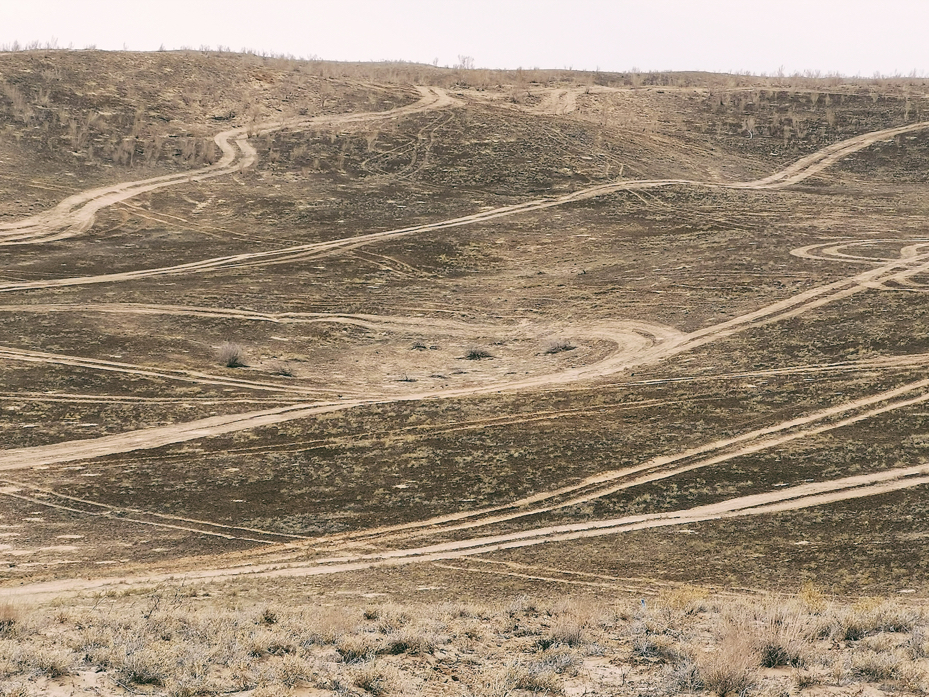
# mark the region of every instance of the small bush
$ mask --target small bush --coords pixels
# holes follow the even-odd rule
[[[336,650],[344,663],[357,663],[372,660],[376,654],[378,649],[377,642],[371,637],[364,635],[350,635],[340,639],[336,646]]]
[[[639,657],[657,659],[661,661],[672,662],[677,661],[681,659],[681,653],[676,646],[672,638],[667,636],[648,632],[642,632],[635,635],[632,642],[633,652]]]
[[[175,665],[174,661],[152,649],[147,648],[126,653],[117,666],[117,673],[127,682],[142,685],[164,686],[167,679]]]
[[[586,622],[582,618],[574,617],[565,617],[558,620],[552,628],[550,635],[553,645],[563,645],[571,647],[577,647],[589,642]]]
[[[40,648],[30,653],[28,662],[30,667],[40,673],[52,678],[56,678],[70,674],[73,668],[75,656],[70,652],[63,649],[47,648]]]
[[[817,685],[820,683],[818,676],[805,669],[796,669],[793,673],[792,678],[795,689],[800,690]]]
[[[541,662],[533,662],[526,665],[516,665],[510,668],[507,681],[513,688],[538,693],[562,693],[561,679],[551,667]]]
[[[384,695],[398,688],[398,676],[395,670],[388,666],[382,666],[373,660],[356,668],[352,675],[352,683],[356,686],[375,696]]]
[[[477,348],[469,348],[465,354],[464,358],[468,360],[479,360],[493,358],[492,354],[485,349]]]
[[[751,648],[750,638],[736,632],[731,632],[723,637],[716,652],[701,657],[698,663],[700,677],[706,689],[720,697],[732,694],[740,695],[748,691],[756,682],[755,666],[759,663],[757,655]]]
[[[235,343],[229,342],[225,342],[218,348],[218,358],[221,364],[229,368],[245,367],[245,353],[243,347]]]
[[[668,694],[688,693],[701,692],[704,688],[704,683],[698,666],[689,657],[682,657],[678,661],[667,668],[664,679]]]
[[[284,377],[295,377],[295,372],[292,366],[287,361],[273,364],[269,371],[272,375]],[[236,366],[228,366],[231,367],[238,367]]]
[[[31,697],[32,694],[26,685],[21,683],[7,686],[0,686],[0,697]]]
[[[583,663],[583,659],[575,651],[562,647],[557,647],[544,651],[538,661],[538,663],[549,668],[557,674],[561,675],[576,676],[579,668]]]
[[[879,652],[871,650],[867,650],[855,654],[852,658],[852,668],[856,674],[873,681],[891,680],[899,677],[901,666],[901,659],[895,652]]]
[[[801,587],[797,597],[806,607],[808,611],[814,614],[822,613],[825,609],[827,604],[825,595],[812,581],[806,581]]]
[[[659,594],[658,601],[659,605],[675,614],[694,615],[706,610],[706,600],[709,594],[707,589],[689,585],[681,585],[664,590]]]
[[[396,655],[404,653],[417,654],[432,654],[439,642],[439,638],[433,631],[423,628],[413,628],[407,627],[396,633],[389,634],[384,650],[385,653]]]
[[[551,343],[550,343],[544,351],[544,355],[552,355],[577,349],[575,345],[567,341],[556,341]]]

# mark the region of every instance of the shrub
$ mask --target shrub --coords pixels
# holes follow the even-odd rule
[[[492,354],[490,354],[487,350],[479,348],[471,348],[467,350],[464,358],[468,360],[479,360],[484,359],[493,358]]]
[[[372,660],[376,654],[378,648],[377,643],[372,637],[365,635],[351,635],[343,637],[339,640],[336,646],[336,650],[344,663],[357,663]]]
[[[574,350],[576,346],[568,341],[561,340],[559,341],[555,341],[549,344],[547,348],[544,350],[544,354],[551,355]]]
[[[731,694],[741,695],[746,692],[754,685],[756,680],[755,667],[758,663],[758,655],[751,649],[751,639],[738,632],[731,631],[721,639],[718,651],[700,657],[698,661],[699,675],[707,690],[721,697]]]
[[[373,660],[360,666],[353,671],[352,680],[353,684],[376,697],[391,692],[399,687],[399,680],[396,670],[388,666],[382,666]]]
[[[244,357],[245,353],[243,347],[235,343],[229,342],[225,342],[218,348],[218,358],[221,364],[227,367],[232,368],[245,367]]]

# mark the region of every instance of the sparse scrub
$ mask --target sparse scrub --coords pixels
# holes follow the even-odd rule
[[[67,610],[59,605],[44,611],[30,611],[26,630],[0,640],[0,689],[98,667],[122,684],[142,692],[177,696],[244,691],[271,695],[305,687],[350,694],[403,694],[414,685],[440,689],[448,675],[431,667],[453,661],[462,686],[475,695],[560,694],[580,675],[586,684],[597,675],[584,670],[585,660],[606,660],[630,679],[629,693],[666,694],[708,692],[715,695],[782,694],[823,684],[849,690],[864,683],[890,683],[895,689],[925,692],[924,623],[918,619],[909,633],[890,631],[921,615],[916,604],[866,602],[853,605],[832,604],[813,615],[799,598],[710,599],[704,590],[683,587],[647,604],[621,602],[608,606],[590,600],[566,599],[547,606],[523,595],[496,606],[414,606],[396,602],[355,607],[301,607],[283,603],[217,608],[196,589],[172,598],[171,593],[113,593],[97,600],[107,607]],[[884,628],[854,641],[820,641],[822,622],[834,623],[852,611],[879,618]],[[786,669],[775,674],[760,672],[767,667]]]

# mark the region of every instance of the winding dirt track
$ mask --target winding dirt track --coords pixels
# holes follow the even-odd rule
[[[656,362],[759,325],[790,318],[871,288],[888,289],[929,271],[929,243],[919,240],[901,249],[899,258],[872,258],[846,254],[844,244],[806,247],[794,253],[870,264],[873,269],[812,289],[722,323],[684,335],[670,328],[635,322],[611,322],[572,329],[586,336],[613,341],[617,350],[597,363],[530,378],[454,390],[413,392],[407,395],[304,403],[85,440],[0,452],[0,470],[12,470],[127,452],[268,425],[377,402],[459,397],[490,392],[547,388],[604,377],[638,365]],[[510,534],[304,562],[279,561],[197,572],[184,576],[203,580],[241,574],[286,575],[332,574],[387,565],[439,560],[525,546],[721,518],[792,510],[929,483],[929,465],[920,466],[794,487],[676,512],[537,528]],[[841,427],[894,409],[929,401],[929,379],[920,381],[675,455],[656,458],[633,468],[601,474],[550,492],[543,492],[508,505],[430,519],[415,523],[314,540],[316,546],[379,543],[482,526],[583,503],[615,491]],[[888,137],[929,127],[928,121],[859,136],[830,146],[769,177],[748,183],[712,184],[682,180],[622,181],[439,222],[332,241],[209,259],[176,266],[84,277],[0,284],[0,292],[113,282],[158,276],[293,262],[398,237],[485,221],[621,191],[676,185],[708,186],[754,190],[777,189],[797,184],[850,154]],[[70,237],[90,227],[95,211],[145,191],[234,172],[255,162],[243,128],[216,136],[224,158],[215,165],[182,175],[173,175],[97,189],[70,197],[49,212],[0,228],[0,244],[34,243]],[[425,319],[307,314],[265,315],[225,309],[145,305],[99,305],[80,308],[84,311],[176,313],[275,322],[345,321],[411,327]],[[268,129],[366,121],[450,106],[454,100],[437,90],[418,88],[423,98],[415,104],[388,112],[296,120],[268,125]],[[0,358],[146,374],[147,367],[2,348]],[[150,371],[150,375],[294,394],[299,388],[231,379],[181,371]],[[158,574],[135,578],[78,580],[14,590],[29,593],[97,588],[123,582],[150,582],[168,579]],[[64,311],[65,305],[44,305],[34,311]],[[305,543],[276,547],[281,554]],[[2,311],[21,311],[26,308],[3,305]]]
[[[757,190],[786,188],[814,175],[844,157],[889,137],[929,127],[929,122],[921,122],[855,137],[830,146],[806,157],[782,171],[763,179],[751,182],[720,184],[680,179],[652,180],[624,180],[583,189],[562,196],[535,200],[520,204],[493,209],[449,220],[324,242],[293,246],[284,249],[237,254],[171,266],[81,277],[5,283],[0,285],[0,292],[12,292],[36,289],[118,282],[159,276],[208,272],[228,268],[239,268],[297,262],[362,246],[388,239],[483,222],[512,215],[545,209],[625,190],[632,191],[678,185]],[[173,178],[169,181],[147,184],[149,180],[133,183],[143,189],[129,188],[94,199],[86,204],[95,210],[151,189],[182,183],[185,179]],[[451,98],[443,93],[434,92],[416,105],[404,108],[410,113],[452,105]],[[47,241],[42,235],[41,215],[28,219],[31,236],[16,243]],[[400,110],[370,114],[359,114],[342,117],[342,121],[325,121],[329,123],[370,120],[401,114]],[[60,215],[77,217],[83,222],[83,207],[74,212],[69,209]],[[72,234],[55,233],[54,240]],[[8,225],[27,225],[25,221]],[[116,200],[110,200],[109,196],[119,196]]]
[[[258,154],[248,142],[249,132],[258,135],[288,128],[301,129],[322,126],[333,126],[364,122],[375,122],[451,106],[458,102],[440,89],[428,87],[415,87],[421,98],[416,103],[387,111],[312,117],[300,117],[264,123],[256,127],[241,127],[221,132],[215,136],[214,141],[223,153],[221,159],[215,164],[195,170],[87,190],[67,198],[52,209],[17,222],[0,224],[0,245],[29,244],[58,240],[81,234],[92,226],[97,211],[141,194],[162,188],[226,175],[253,166]]]
[[[687,334],[665,327],[636,322],[614,322],[571,328],[579,335],[612,341],[617,347],[615,352],[603,360],[554,373],[517,380],[457,389],[433,390],[363,399],[295,404],[275,409],[204,419],[188,423],[96,438],[0,452],[0,471],[69,461],[154,447],[233,432],[379,402],[454,398],[495,392],[547,388],[605,377],[636,366],[653,363],[751,328],[793,317],[829,303],[846,298],[910,271],[929,267],[929,253],[918,252],[926,244],[904,247],[900,258],[839,281],[812,289],[727,321]],[[59,363],[141,374],[142,368],[135,366],[0,347],[0,356],[13,360]],[[195,381],[217,380],[214,375],[190,374],[185,377],[178,373],[177,378]],[[293,393],[291,389],[272,384],[260,389]],[[404,323],[428,322],[432,326],[433,321],[407,317]],[[259,386],[247,381],[238,381],[237,386]],[[169,374],[152,372],[161,378]]]

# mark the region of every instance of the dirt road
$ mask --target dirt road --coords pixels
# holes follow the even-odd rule
[[[226,175],[252,166],[256,162],[257,152],[248,142],[249,135],[260,135],[287,128],[294,129],[376,122],[451,106],[457,101],[439,88],[415,87],[422,97],[416,103],[386,111],[305,118],[299,117],[269,122],[256,126],[245,126],[224,131],[215,136],[214,141],[222,153],[221,159],[213,165],[194,170],[88,190],[67,198],[52,209],[17,222],[0,224],[0,245],[29,244],[58,240],[74,236],[86,231],[93,225],[95,212],[143,193],[167,187]]]
[[[144,584],[186,584],[193,581],[206,582],[241,576],[264,577],[299,577],[341,574],[381,567],[441,561],[543,544],[570,541],[660,527],[687,525],[728,518],[770,514],[829,504],[929,484],[929,465],[893,469],[882,472],[781,488],[762,494],[735,498],[717,503],[668,513],[646,514],[574,524],[550,526],[501,535],[474,538],[432,545],[357,555],[346,554],[303,562],[249,564],[181,573],[161,573],[88,579],[74,579],[25,585],[0,590],[0,597],[35,596],[87,591]]]
[[[832,283],[816,287],[726,321],[685,334],[668,327],[620,320],[571,327],[572,334],[613,343],[614,350],[596,362],[541,375],[457,389],[412,391],[405,394],[306,402],[103,437],[0,452],[0,469],[6,471],[99,457],[203,438],[380,402],[455,398],[491,392],[546,389],[610,376],[636,366],[655,363],[748,329],[797,316],[869,289],[887,289],[905,285],[929,269],[929,241],[909,240],[896,257],[871,257],[847,252],[852,243],[806,246],[794,254],[866,264],[872,268]],[[929,379],[919,381],[684,452],[653,459],[631,468],[603,473],[574,484],[528,497],[510,504],[396,526],[313,540],[344,551],[359,543],[390,543],[425,535],[489,525],[583,503],[610,493],[841,427],[890,411],[929,400]],[[921,466],[795,487],[681,511],[542,528],[501,535],[308,562],[287,561],[302,542],[276,547],[277,561],[197,572],[187,578],[210,579],[240,574],[311,575],[344,572],[378,566],[447,559],[522,546],[742,515],[757,515],[874,494],[929,483],[929,467]],[[681,180],[622,181],[448,220],[332,241],[214,258],[174,266],[93,276],[2,284],[0,292],[115,282],[149,277],[294,262],[352,249],[383,240],[496,219],[614,192],[676,185],[709,186],[754,190],[783,188],[803,181],[848,155],[888,137],[928,127],[928,121],[859,136],[827,147],[762,180],[721,185]],[[144,191],[231,172],[254,163],[254,155],[241,128],[216,136],[224,155],[218,164],[189,174],[163,177],[98,189],[71,197],[47,213],[0,228],[0,244],[34,243],[75,235],[91,225],[95,211]],[[343,322],[407,330],[419,327],[425,319],[315,313],[262,314],[235,309],[102,303],[83,307],[79,311],[179,314],[272,322]],[[182,371],[162,371],[142,366],[0,347],[0,357],[8,360],[58,364],[299,395],[303,388]],[[450,106],[451,98],[438,91],[422,88],[420,102],[391,112],[325,118],[325,124],[372,120]],[[117,580],[79,581],[21,590],[25,593],[106,587]],[[51,304],[32,307],[33,312],[73,311],[73,305]],[[450,332],[470,330],[464,323],[449,321],[444,326]],[[288,121],[289,128],[323,123],[316,119]],[[552,108],[570,104],[569,95],[555,96]],[[151,582],[161,578],[154,574],[120,582]],[[6,304],[0,311],[25,311],[21,307]]]

